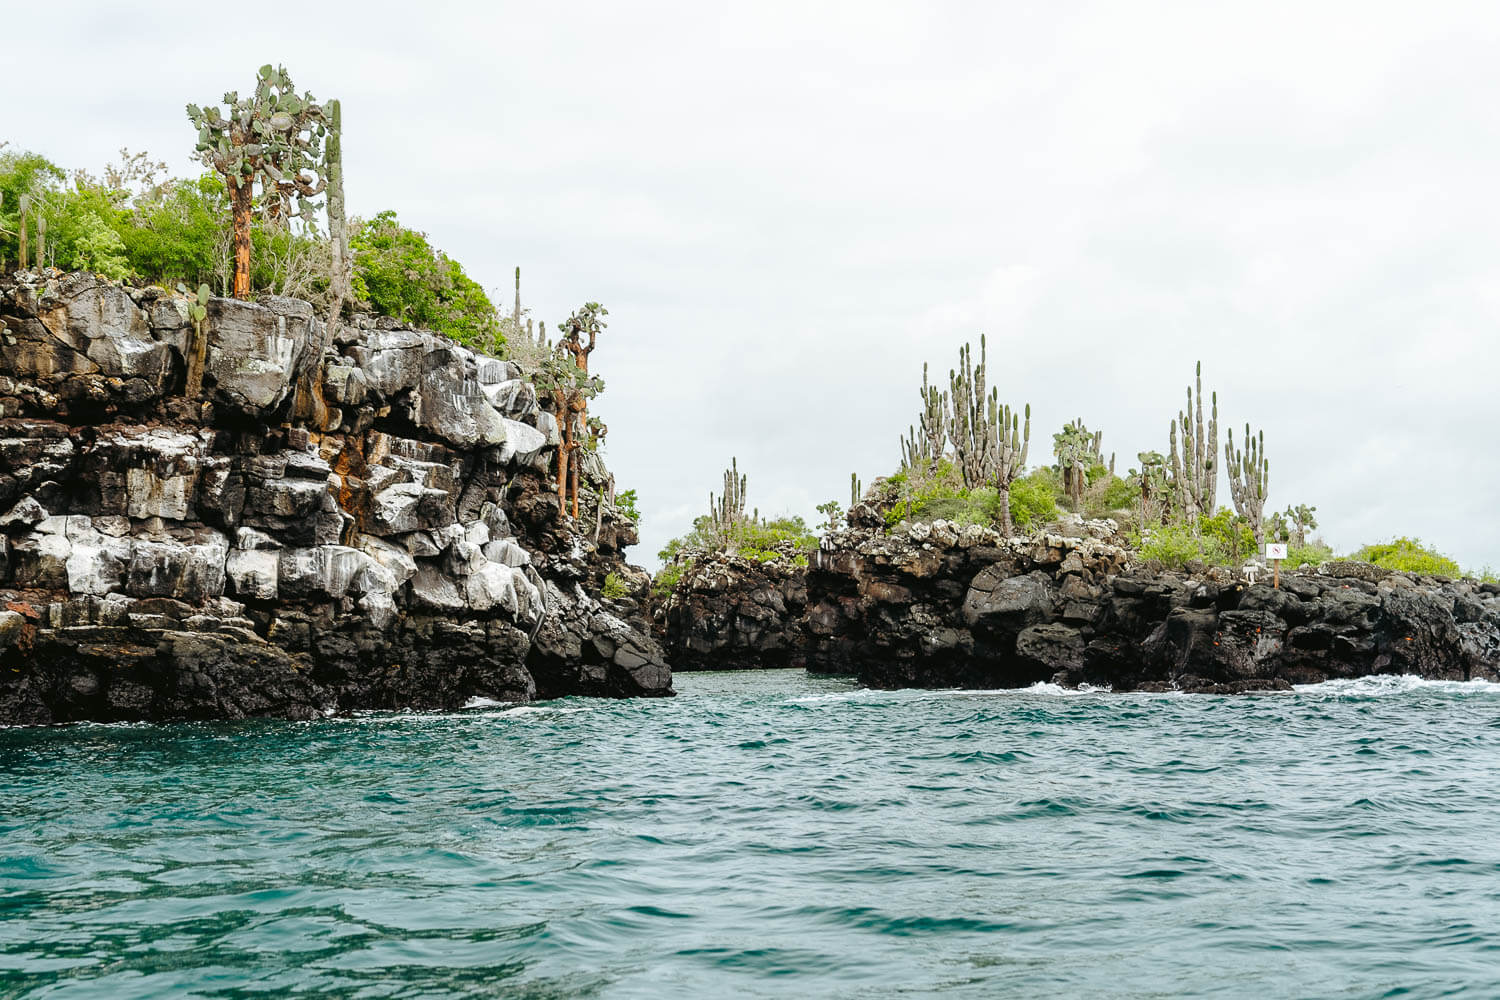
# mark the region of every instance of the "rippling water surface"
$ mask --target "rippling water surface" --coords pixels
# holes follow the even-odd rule
[[[815,996],[1262,997],[1500,996],[1500,687],[1387,678],[1322,685],[1291,694],[1233,698],[1021,692],[874,692],[784,672],[680,675],[676,700],[621,702],[575,700],[451,715],[388,714],[310,724],[270,723],[0,730],[0,997],[502,997]]]

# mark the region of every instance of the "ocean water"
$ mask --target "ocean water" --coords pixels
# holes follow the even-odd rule
[[[270,722],[0,730],[0,998],[279,997],[1375,997],[1500,996],[1500,686],[1378,678],[1240,698],[1064,692],[1046,686],[1010,692],[878,692],[791,672],[680,675],[676,700],[624,702],[573,700],[445,715],[380,714],[308,724]]]

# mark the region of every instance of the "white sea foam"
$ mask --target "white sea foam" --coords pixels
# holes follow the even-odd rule
[[[1486,695],[1500,693],[1500,684],[1483,680],[1461,681],[1425,679],[1415,675],[1371,675],[1352,679],[1337,679],[1314,684],[1297,685],[1293,688],[1297,693],[1341,697],[1385,697],[1421,691],[1445,693]]]
[[[1073,697],[1111,693],[1110,686],[1097,686],[1082,684],[1076,689],[1048,682],[1038,682],[1026,687],[991,689],[938,688],[932,689],[885,689],[863,688],[842,691],[803,695],[787,699],[788,704],[825,704],[888,699],[894,699],[904,702],[969,698],[1010,697],[1039,695],[1061,697]]]
[[[1072,697],[1092,694],[1111,693],[1112,687],[1108,685],[1096,686],[1085,683],[1080,684],[1077,688],[1070,688],[1050,682],[1037,682],[1032,685],[1020,690],[1025,693],[1032,694],[1042,694],[1056,696]]]

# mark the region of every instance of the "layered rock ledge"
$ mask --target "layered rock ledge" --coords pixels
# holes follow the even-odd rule
[[[592,453],[585,463],[585,482],[600,505],[585,527],[560,522],[549,476],[559,440],[557,423],[516,365],[480,354],[433,333],[362,319],[330,333],[305,301],[269,298],[253,303],[213,298],[200,334],[188,318],[187,300],[158,289],[128,289],[87,275],[50,273],[0,279],[0,724],[271,715],[300,719],[359,708],[456,708],[475,698],[517,701],[571,694],[623,696],[671,694],[670,669],[643,621],[622,619],[589,596],[611,570],[630,574],[620,550],[635,541],[634,526],[608,503],[608,472]],[[200,358],[202,391],[187,398],[188,367]]]
[[[805,619],[807,598],[805,570],[792,561],[799,553],[790,548],[779,558],[767,562],[727,553],[702,555],[693,562],[654,614],[654,622],[674,671],[805,667],[808,636]]]
[[[807,573],[807,667],[813,671],[853,674],[875,687],[1019,687],[1041,681],[1112,688],[1230,693],[1373,674],[1411,674],[1434,679],[1500,679],[1500,587],[1469,580],[1417,577],[1357,563],[1329,563],[1315,573],[1282,574],[1279,590],[1264,582],[1250,584],[1217,571],[1197,576],[1132,568],[1127,550],[1098,536],[1003,538],[993,530],[934,522],[889,534],[870,525],[826,536]],[[1094,534],[1109,535],[1113,525],[1093,523]]]

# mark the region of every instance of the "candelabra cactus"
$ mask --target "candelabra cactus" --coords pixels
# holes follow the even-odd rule
[[[1268,463],[1264,450],[1264,432],[1252,437],[1248,423],[1245,427],[1245,447],[1236,449],[1233,440],[1232,427],[1228,432],[1228,439],[1225,446],[1225,456],[1228,467],[1232,499],[1237,511],[1249,524],[1257,546],[1264,545],[1263,513],[1268,484]]]
[[[850,486],[851,484],[850,510],[861,502],[863,495],[863,487],[856,473],[851,473]]]
[[[1176,504],[1196,535],[1199,529],[1199,516],[1212,516],[1215,509],[1218,472],[1216,461],[1218,434],[1216,393],[1212,394],[1211,417],[1205,434],[1200,360],[1196,367],[1196,397],[1192,385],[1187,388],[1187,410],[1179,413],[1170,428],[1170,457]],[[1179,428],[1181,432],[1181,452],[1179,456]],[[1196,398],[1196,416],[1193,411]]]
[[[725,471],[723,493],[716,499],[714,493],[710,494],[710,521],[717,539],[725,551],[733,551],[739,527],[744,523],[747,483],[747,476],[738,472],[737,458],[732,458],[731,467]]]
[[[258,183],[264,212],[271,219],[310,218],[314,206],[307,200],[325,191],[327,180],[324,141],[328,134],[328,117],[309,92],[299,97],[284,67],[261,66],[253,96],[241,99],[236,91],[225,93],[223,103],[229,107],[227,116],[216,106],[187,105],[187,115],[199,132],[195,150],[203,163],[223,176],[232,207],[234,262],[233,294],[242,299],[250,293],[251,221],[256,204],[255,189]]]
[[[947,437],[953,442],[955,456],[965,485],[970,488],[982,486],[993,476],[999,433],[998,393],[991,393],[987,399],[985,381],[987,362],[985,337],[981,334],[981,354],[979,364],[973,365],[970,345],[966,344],[960,349],[960,364],[956,371],[950,370],[950,409],[948,415]]]
[[[910,428],[910,440],[902,439],[903,463],[906,467],[925,470],[941,459],[946,450],[949,401],[948,394],[929,384],[928,367],[924,362],[923,371],[923,381],[920,391],[923,407],[918,426]]]
[[[1030,408],[1026,403],[1024,429],[1019,418],[1008,405],[1000,407],[998,425],[997,449],[994,463],[996,487],[998,495],[1002,530],[1008,538],[1012,532],[1009,497],[1011,487],[1024,471],[1029,448]],[[995,408],[992,401],[991,412]]]

